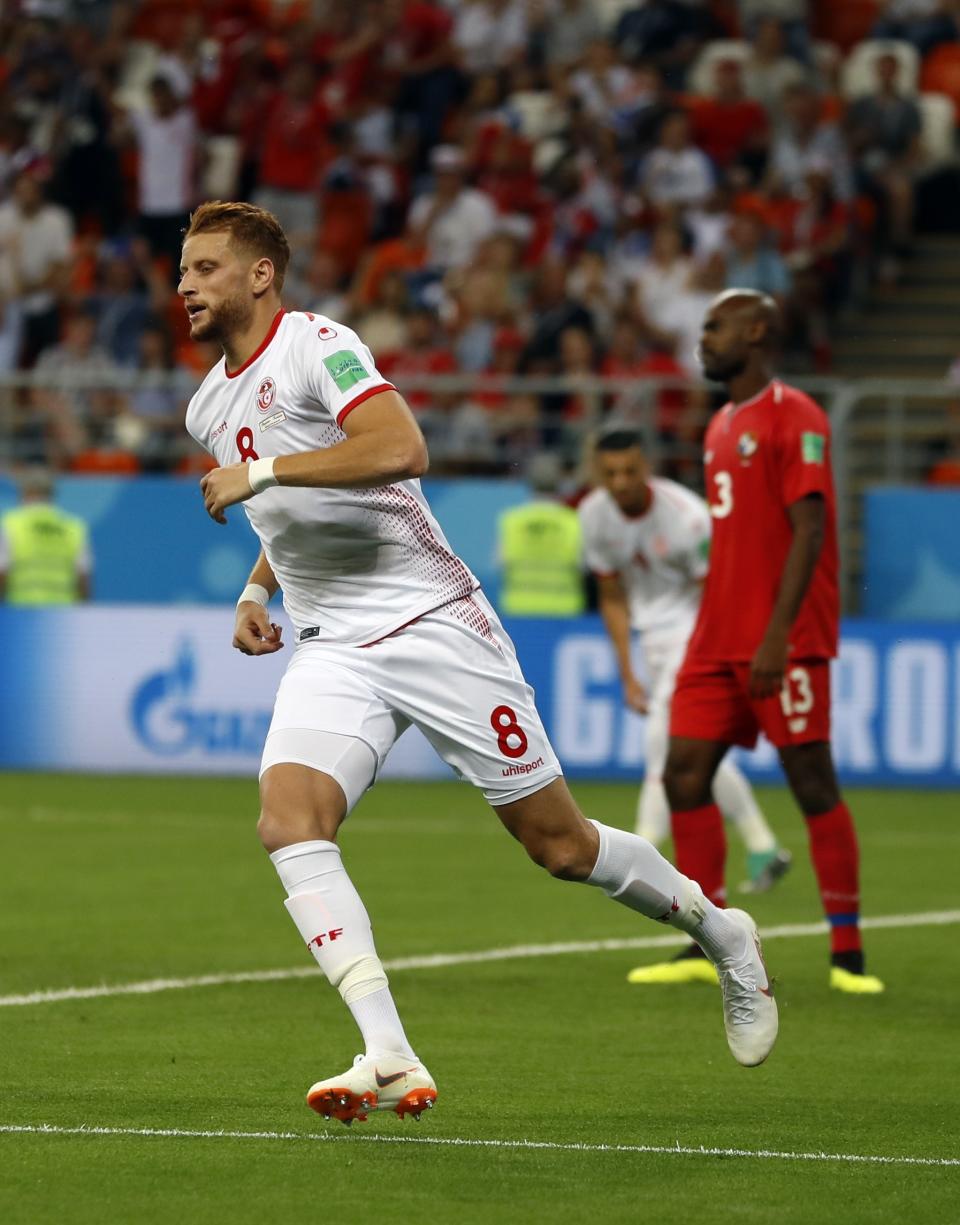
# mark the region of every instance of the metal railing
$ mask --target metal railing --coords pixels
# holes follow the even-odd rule
[[[621,420],[638,428],[654,468],[699,489],[702,485],[701,452],[703,430],[712,411],[723,401],[719,389],[700,382],[659,376],[636,378],[457,375],[398,377],[397,384],[410,401],[428,439],[433,474],[523,475],[532,455],[546,449],[561,455],[571,471],[571,481],[585,478],[589,438],[599,425]],[[77,446],[89,442],[133,451],[150,471],[168,471],[198,450],[182,430],[183,410],[201,378],[181,371],[143,375],[122,371],[109,375],[23,373],[0,375],[0,465],[10,469],[23,462],[46,461],[68,469]],[[817,398],[831,419],[846,609],[858,611],[862,569],[862,494],[871,484],[923,482],[933,459],[949,445],[953,421],[960,447],[960,388],[938,380],[846,379],[787,374],[787,380]],[[165,403],[170,411],[165,416],[154,411]]]

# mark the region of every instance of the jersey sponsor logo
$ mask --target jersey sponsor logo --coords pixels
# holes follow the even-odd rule
[[[286,420],[286,415],[281,409],[259,423],[260,431],[264,432],[280,424]]]
[[[740,435],[737,445],[738,454],[745,459],[750,457],[757,451],[759,443],[756,434],[751,431],[746,431]]]
[[[825,452],[825,436],[814,432],[803,432],[801,436],[801,454],[803,463],[823,464]]]
[[[514,763],[502,769],[501,773],[503,777],[510,777],[529,774],[538,769],[544,765],[544,759],[542,756],[531,762]]]
[[[268,412],[274,403],[276,396],[276,385],[274,381],[271,377],[265,377],[260,383],[257,389],[256,402],[257,407],[260,412]]]
[[[323,358],[323,363],[340,392],[347,392],[355,385],[369,378],[370,375],[355,352],[348,350],[341,350],[328,357]]]
[[[335,339],[338,334],[335,328],[325,326],[321,326],[317,331],[318,338],[324,341],[329,341]]]
[[[215,439],[225,432],[228,428],[226,419],[221,424],[212,431],[210,437],[211,440]]]

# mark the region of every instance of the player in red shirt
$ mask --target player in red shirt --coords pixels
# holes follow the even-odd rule
[[[839,793],[830,746],[830,659],[837,654],[839,610],[835,499],[830,462],[830,426],[824,411],[806,395],[773,377],[773,355],[780,331],[780,312],[771,297],[735,288],[718,297],[707,312],[701,340],[701,359],[706,377],[728,385],[731,399],[712,419],[705,437],[705,474],[713,527],[709,572],[697,622],[676,684],[671,713],[671,740],[664,781],[670,803],[678,868],[699,880],[709,898],[723,905],[726,849],[722,816],[712,799],[710,782],[731,745],[754,746],[760,731],[776,746],[786,779],[806,819],[813,862],[831,935],[831,987],[853,993],[882,992],[882,981],[866,974],[859,927],[858,847],[852,818]],[[686,981],[677,971],[687,961],[690,980],[705,977],[694,946],[668,967],[649,966],[631,981]]]

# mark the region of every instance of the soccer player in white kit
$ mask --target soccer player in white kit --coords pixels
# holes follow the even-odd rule
[[[600,611],[617,658],[625,703],[638,713],[647,715],[645,776],[638,804],[635,832],[656,846],[669,834],[670,811],[661,777],[668,747],[670,706],[675,682],[696,619],[708,563],[711,523],[708,507],[695,494],[673,481],[651,476],[638,433],[627,426],[612,425],[597,438],[592,449],[597,487],[579,504],[585,561],[597,578]],[[780,849],[740,769],[726,758],[714,777],[716,803],[743,837],[748,853],[749,890],[767,889],[790,868],[791,855]],[[694,944],[672,961],[637,967],[627,977],[632,983],[716,981],[716,972]],[[635,674],[632,639],[634,632],[640,639],[649,684],[643,685]]]
[[[592,449],[597,486],[579,505],[586,562],[597,578],[601,615],[615,651],[626,706],[647,716],[645,778],[638,802],[636,832],[658,846],[668,837],[671,816],[662,781],[668,741],[670,703],[677,673],[695,622],[708,565],[711,519],[707,505],[691,491],[673,481],[651,476],[638,433],[628,426],[612,425],[598,437]],[[748,852],[748,891],[764,891],[788,869],[791,856],[780,849],[740,769],[726,758],[716,773],[714,788],[718,806],[742,837]],[[648,681],[646,687],[636,678],[632,648],[633,633],[640,639]]]
[[[350,1123],[377,1109],[418,1116],[436,1101],[436,1085],[406,1036],[376,950],[366,910],[341,861],[337,829],[374,779],[391,746],[406,727],[415,723],[457,773],[478,787],[533,860],[558,878],[591,884],[633,910],[689,933],[718,967],[728,1045],[737,1061],[749,1067],[764,1061],[777,1036],[777,1012],[752,919],[743,911],[718,909],[643,838],[583,817],[567,788],[507,636],[469,569],[451,552],[416,480],[427,468],[426,444],[406,403],[376,369],[371,353],[353,331],[332,319],[282,309],[280,296],[290,248],[274,216],[249,204],[212,202],[194,212],[183,244],[180,287],[194,339],[219,342],[224,354],[188,405],[186,428],[221,464],[200,480],[206,511],[221,524],[227,508],[241,502],[263,547],[237,604],[233,644],[253,657],[282,649],[281,628],[269,620],[268,601],[280,588],[297,644],[280,686],[261,764],[259,834],[287,893],[286,907],[301,937],[347,1005],[360,1031],[365,1050],[346,1071],[313,1084],[306,1099],[318,1113]]]

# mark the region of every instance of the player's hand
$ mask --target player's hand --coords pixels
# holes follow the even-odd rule
[[[647,714],[649,710],[649,699],[645,687],[633,676],[623,681],[623,695],[626,706],[630,709],[640,714]]]
[[[264,606],[254,601],[244,601],[237,606],[234,636],[232,645],[243,654],[254,656],[274,653],[282,649],[282,626],[270,622],[268,611]]]
[[[751,662],[749,687],[750,695],[756,698],[766,698],[776,696],[781,690],[787,665],[788,651],[788,643],[785,635],[767,633]]]
[[[200,483],[206,511],[215,522],[225,525],[226,519],[224,512],[227,507],[246,500],[253,496],[253,490],[250,485],[247,461],[241,461],[233,464],[215,469],[202,477]]]

